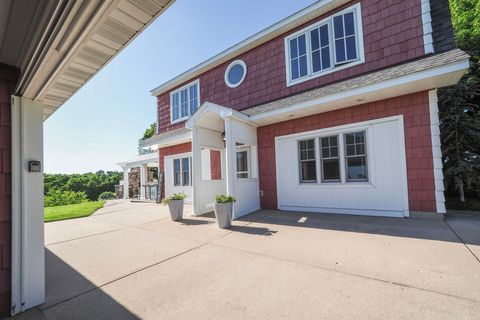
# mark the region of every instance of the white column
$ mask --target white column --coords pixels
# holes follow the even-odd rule
[[[147,165],[141,165],[140,168],[139,172],[140,176],[140,199],[144,200],[145,198],[145,186],[147,179]]]
[[[235,195],[234,185],[235,187],[234,179],[236,171],[236,148],[234,139],[232,135],[231,120],[230,118],[224,118],[225,126],[225,143],[226,169],[226,173],[225,177],[226,179],[227,195]]]
[[[43,105],[22,97],[13,97],[12,110],[12,229],[12,315],[43,303],[45,299],[45,268],[44,245],[44,231],[43,162]],[[29,170],[29,161],[38,161],[40,165],[39,171]]]
[[[128,167],[124,167],[123,170],[123,197],[124,199],[128,199],[129,197],[129,169]]]
[[[193,203],[194,215],[201,215],[200,209],[198,204],[199,202],[199,196],[200,192],[199,188],[201,187],[200,183],[201,179],[201,149],[200,142],[198,139],[198,133],[196,127],[191,128],[192,132],[192,190],[193,194],[192,197]]]

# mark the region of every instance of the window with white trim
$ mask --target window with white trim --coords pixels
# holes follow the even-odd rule
[[[173,159],[173,165],[174,175],[173,173],[174,181],[174,186],[190,186],[191,184],[191,157],[185,157],[183,158],[179,158]]]
[[[237,178],[242,179],[246,179],[250,178],[250,151],[249,147],[242,147],[238,148],[237,146],[236,157],[236,168]]]
[[[341,133],[334,135],[321,136],[298,140],[298,149],[299,181],[301,184],[314,183],[339,183],[368,182],[368,168],[366,138],[366,130],[353,132]],[[316,146],[320,147],[319,158],[317,157]],[[320,170],[318,176],[316,170]]]
[[[363,52],[363,46],[360,5],[359,3],[310,26],[286,38],[286,46],[287,84],[289,85],[297,83],[362,62],[364,61]]]
[[[358,132],[350,133],[344,135],[345,137],[345,155],[346,175],[347,181],[368,181],[368,177],[367,158],[365,142],[365,131]]]
[[[338,136],[337,135],[333,136],[324,137],[320,138],[321,154],[321,159],[322,181],[325,182],[336,182],[340,181],[340,161],[338,149]]]
[[[315,147],[315,139],[309,139],[307,140],[302,140],[298,142],[299,154],[299,165],[300,183],[313,183],[317,182],[316,166]]]
[[[171,92],[170,96],[171,112],[171,122],[173,123],[185,120],[189,118],[198,108],[200,103],[199,99],[200,93],[199,81],[198,80],[172,92]]]

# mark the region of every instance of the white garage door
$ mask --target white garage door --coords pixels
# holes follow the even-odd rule
[[[276,159],[278,206],[283,210],[336,213],[399,217],[408,216],[408,198],[406,164],[403,123],[403,117],[397,116],[332,128],[279,137],[276,138]]]

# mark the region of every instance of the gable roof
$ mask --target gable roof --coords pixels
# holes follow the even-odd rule
[[[297,12],[261,31],[239,43],[203,62],[159,86],[151,90],[152,96],[157,96],[178,86],[204,73],[209,70],[222,64],[250,50],[314,19],[352,0],[321,0]]]

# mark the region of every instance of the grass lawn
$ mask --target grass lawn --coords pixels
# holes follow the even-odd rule
[[[94,201],[92,202],[86,202],[78,204],[60,206],[52,207],[46,207],[44,210],[44,221],[47,222],[57,221],[77,218],[89,216],[99,209],[103,207],[106,201]]]

